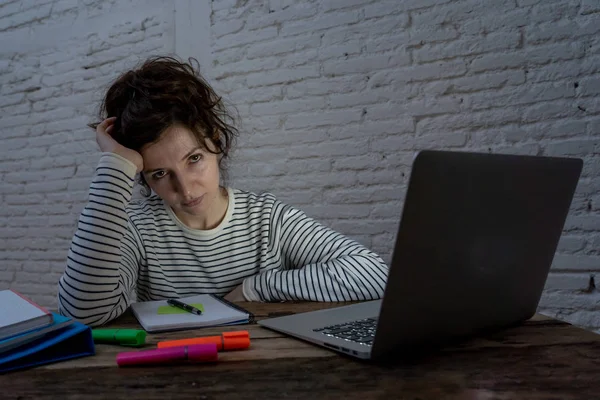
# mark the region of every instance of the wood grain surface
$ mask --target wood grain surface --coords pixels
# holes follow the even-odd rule
[[[541,315],[537,315],[524,324],[463,342],[411,358],[377,363],[357,360],[253,325],[183,331],[148,335],[146,348],[154,348],[160,340],[210,335],[229,330],[248,329],[251,339],[251,349],[219,353],[219,362],[212,364],[155,366],[119,368],[115,361],[116,353],[133,349],[110,345],[96,345],[97,355],[0,375],[0,398],[15,399],[159,399],[182,398],[209,399],[282,399],[299,398],[322,399],[486,399],[600,399],[600,336],[593,333]],[[238,303],[254,313],[258,319],[343,305],[339,303]],[[139,323],[128,312],[108,325],[121,328],[139,328]]]

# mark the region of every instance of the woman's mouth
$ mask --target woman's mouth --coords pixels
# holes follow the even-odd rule
[[[184,203],[181,204],[184,206],[189,208],[194,207],[201,203],[203,199],[204,196],[201,196]]]

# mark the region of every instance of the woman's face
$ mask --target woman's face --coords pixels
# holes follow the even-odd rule
[[[196,229],[209,229],[217,225],[225,214],[227,207],[227,201],[219,186],[219,170],[218,155],[209,152],[198,145],[197,139],[189,129],[180,125],[174,125],[163,133],[159,141],[143,147],[140,152],[143,158],[144,168],[143,173],[146,181],[151,189],[172,208],[177,217],[188,227]],[[214,145],[207,140],[208,147]]]

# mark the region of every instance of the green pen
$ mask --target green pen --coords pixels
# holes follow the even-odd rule
[[[123,346],[139,347],[145,344],[146,333],[144,330],[134,329],[92,329],[92,336],[95,343],[102,343],[115,344]]]

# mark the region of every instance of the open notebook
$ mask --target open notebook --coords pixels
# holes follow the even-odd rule
[[[231,303],[219,297],[208,294],[202,294],[178,299],[184,302],[202,310],[202,315],[198,315],[186,312],[175,307],[169,305],[166,300],[133,303],[131,307],[134,314],[144,329],[148,332],[159,332],[180,330],[225,325],[242,324],[247,323],[252,319],[252,314]]]

